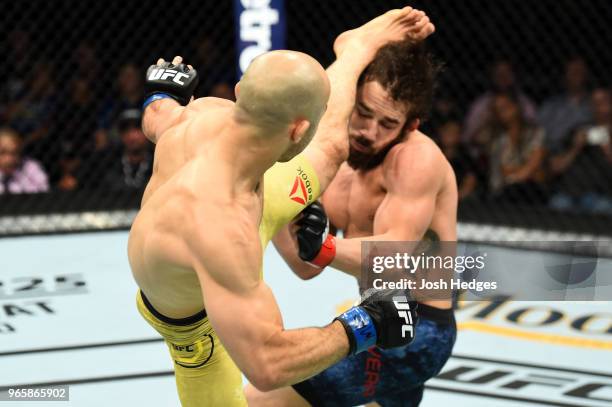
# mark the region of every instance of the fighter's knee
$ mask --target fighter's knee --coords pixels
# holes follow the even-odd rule
[[[261,407],[272,406],[276,404],[271,404],[275,401],[270,399],[269,394],[258,389],[250,383],[244,388],[245,398],[246,396],[248,406],[253,407],[253,406],[257,407]]]
[[[275,390],[267,392],[260,391],[249,383],[245,388],[244,391],[249,407],[310,407],[309,403],[290,387],[285,387]]]
[[[254,406],[259,404],[256,403],[258,403],[260,396],[261,392],[254,387],[254,386],[249,383],[245,386],[244,391],[245,396],[247,400],[247,402],[249,406]]]

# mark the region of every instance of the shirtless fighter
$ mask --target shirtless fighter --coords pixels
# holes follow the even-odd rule
[[[383,47],[361,76],[357,92],[357,100],[349,124],[350,156],[323,195],[322,204],[316,203],[306,208],[297,224],[297,240],[293,238],[289,227],[285,227],[273,240],[280,253],[295,272],[305,280],[317,276],[328,264],[360,279],[361,241],[418,241],[424,237],[446,241],[456,241],[457,188],[453,170],[434,142],[418,130],[420,120],[426,115],[432,96],[437,67],[423,47],[405,43],[397,43]],[[417,406],[421,400],[425,381],[437,374],[450,356],[456,337],[456,327],[450,300],[434,300],[419,304],[419,322],[416,327],[416,339],[407,347],[385,350],[373,347],[367,353],[351,356],[312,378],[284,389],[262,393],[251,387],[247,389],[248,404],[256,406],[298,406],[311,404],[315,406],[352,406],[375,401],[384,406]],[[338,239],[326,235],[327,215],[332,229],[344,230],[344,239]]]
[[[262,182],[263,173],[276,161],[288,161],[302,150],[315,132],[329,94],[329,85],[320,64],[304,54],[284,51],[268,53],[253,62],[236,88],[237,104],[212,98],[204,98],[190,102],[197,76],[195,70],[184,65],[178,57],[170,64],[161,60],[149,69],[147,77],[148,96],[143,124],[144,133],[156,144],[154,172],[143,197],[142,209],[132,225],[128,251],[133,274],[141,290],[137,297],[138,308],[145,319],[165,338],[175,363],[175,373],[179,395],[184,406],[245,405],[239,368],[256,387],[266,390],[288,385],[311,376],[345,356],[363,351],[374,343],[385,348],[409,343],[413,338],[403,329],[417,318],[403,292],[394,291],[375,294],[325,327],[284,331],[278,308],[270,291],[261,279],[262,248],[276,231],[318,195],[319,187],[313,168],[323,165],[327,153],[338,154],[325,137],[321,137],[311,163],[304,153],[279,166],[281,175],[292,169],[288,177],[295,178],[294,168],[301,169],[310,179],[311,196],[289,208],[274,201],[262,203],[262,190],[274,174]],[[407,10],[396,10],[360,33],[369,38],[375,31],[388,40],[403,38],[412,30],[422,31],[427,24],[414,25],[422,16]],[[328,128],[339,126],[346,133],[347,112],[344,127],[338,118],[326,120]],[[350,70],[340,63],[331,71],[339,77]],[[399,315],[397,307],[410,307],[409,314]],[[348,83],[343,78],[334,87],[333,93]],[[351,48],[362,42],[354,34]],[[337,107],[342,105],[343,96],[336,94]]]

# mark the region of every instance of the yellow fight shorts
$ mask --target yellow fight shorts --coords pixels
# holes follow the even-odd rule
[[[155,310],[147,300],[143,293],[139,291],[137,295],[137,308],[143,317],[165,340],[174,363],[175,376],[177,388],[182,407],[235,406],[247,406],[243,390],[241,373],[228,354],[214,331],[208,319],[204,310],[190,317],[179,319],[172,319],[164,316]]]

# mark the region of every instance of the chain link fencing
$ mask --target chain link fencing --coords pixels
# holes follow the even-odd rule
[[[438,29],[427,45],[444,65],[430,117],[421,129],[437,141],[456,171],[461,198],[459,216],[465,240],[499,238],[497,229],[474,229],[473,225],[484,224],[524,230],[557,231],[588,236],[611,235],[612,203],[611,101],[612,57],[610,50],[612,4],[607,0],[541,0],[534,2],[523,0],[406,1],[392,0],[285,0],[283,14],[286,48],[308,52],[326,66],[333,61],[332,43],[338,34],[363,23],[389,9],[411,5],[426,11]],[[195,96],[233,97],[233,87],[237,79],[237,34],[240,18],[234,10],[239,0],[184,0],[179,3],[121,1],[92,2],[57,0],[50,2],[32,1],[4,2],[0,23],[0,49],[4,57],[0,69],[0,225],[5,234],[128,227],[151,172],[153,147],[144,138],[139,128],[144,70],[157,59],[181,55],[200,71],[202,79]]]

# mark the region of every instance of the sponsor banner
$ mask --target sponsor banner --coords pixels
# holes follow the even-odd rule
[[[256,57],[268,51],[285,48],[285,19],[284,0],[234,0],[237,59],[237,74],[239,79],[243,75],[251,61]]]
[[[488,301],[459,301],[455,312],[460,332],[457,346],[462,346],[465,351],[472,352],[474,348],[484,347],[488,349],[487,354],[493,356],[509,356],[517,360],[533,360],[542,356],[545,363],[551,355],[557,360],[580,360],[590,360],[596,352],[601,354],[587,366],[592,367],[601,366],[605,363],[612,364],[612,315],[610,302],[514,302],[496,296]],[[509,344],[513,349],[510,355],[501,343]]]
[[[438,390],[487,398],[527,403],[535,403],[543,405],[586,407],[609,406],[612,401],[612,374],[601,371],[559,367],[553,363],[545,364],[526,363],[482,357],[473,357],[455,354],[447,363],[441,374],[429,381],[426,387],[431,390]]]
[[[559,251],[545,252],[512,249],[488,245],[438,241],[431,231],[422,242],[362,242],[361,290],[401,289],[410,291],[413,298],[421,301],[454,299],[459,292],[468,300],[486,300],[494,296],[524,301],[612,301],[612,259],[598,256],[599,249],[608,246],[603,242],[554,242]]]

